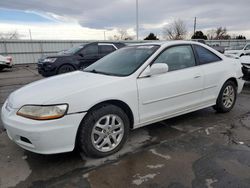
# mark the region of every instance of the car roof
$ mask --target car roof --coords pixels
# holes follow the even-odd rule
[[[165,47],[174,45],[185,44],[197,44],[203,46],[207,46],[199,42],[193,41],[177,40],[175,41],[166,41],[156,42],[142,43],[132,44],[129,46],[135,46],[139,45],[137,46],[144,45],[159,45]]]
[[[164,48],[177,45],[189,44],[193,44],[201,46],[209,50],[218,56],[222,59],[224,59],[224,58],[223,54],[222,54],[216,50],[212,48],[205,44],[199,42],[193,41],[177,40],[175,41],[166,41],[156,42],[144,43],[140,43],[131,45],[129,46],[134,46],[151,45],[158,45],[162,48]]]

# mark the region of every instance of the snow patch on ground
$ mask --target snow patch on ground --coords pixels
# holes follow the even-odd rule
[[[213,188],[212,184],[217,182],[219,180],[213,179],[206,179],[206,184],[207,188]]]
[[[164,164],[158,164],[156,165],[147,165],[147,168],[154,169],[156,169],[164,167]]]
[[[149,151],[153,153],[153,154],[158,156],[167,160],[170,160],[171,158],[172,157],[168,155],[164,155],[160,153],[159,153],[154,149],[150,149]]]
[[[149,181],[149,180],[154,178],[157,174],[148,174],[144,176],[140,176],[140,174],[136,174],[134,177],[138,179],[133,180],[132,183],[138,186],[145,182]]]

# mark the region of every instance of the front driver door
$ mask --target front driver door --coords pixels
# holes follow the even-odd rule
[[[139,103],[140,119],[141,123],[149,122],[163,118],[173,116],[178,114],[195,108],[199,106],[201,101],[203,85],[203,76],[199,66],[196,66],[196,63],[192,47],[189,45],[177,45],[179,46],[174,46],[167,49],[160,54],[153,63],[167,63],[169,67],[169,72],[162,74],[139,78],[137,80],[139,96]]]

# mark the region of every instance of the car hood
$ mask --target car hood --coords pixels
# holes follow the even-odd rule
[[[52,104],[57,99],[67,97],[78,92],[83,92],[84,90],[88,90],[95,87],[100,87],[101,85],[112,84],[123,77],[118,77],[99,74],[90,73],[81,71],[74,71],[76,72],[69,73],[48,78],[37,81],[27,85],[15,91],[10,95],[8,99],[8,103],[10,103],[13,108],[19,108],[24,105],[29,104],[34,104],[41,105]],[[67,103],[67,101],[64,102]]]

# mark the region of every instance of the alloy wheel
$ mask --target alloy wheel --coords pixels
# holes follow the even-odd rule
[[[235,92],[233,86],[229,85],[225,88],[225,89],[223,93],[222,100],[223,104],[225,108],[229,108],[234,104],[235,96]]]
[[[124,124],[122,120],[119,116],[113,114],[109,114],[102,117],[96,122],[92,130],[91,137],[92,145],[99,151],[103,152],[107,152],[111,151],[117,147],[120,143],[124,135]]]

